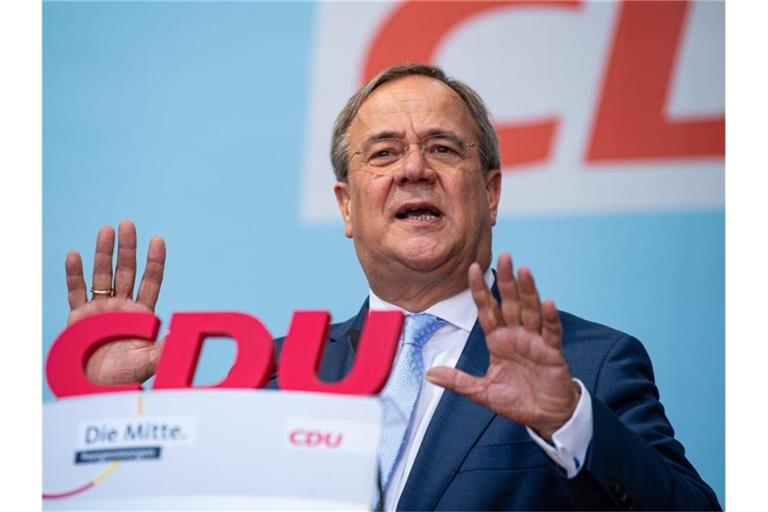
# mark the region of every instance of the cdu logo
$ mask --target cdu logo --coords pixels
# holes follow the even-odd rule
[[[291,431],[288,436],[289,443],[294,446],[313,448],[318,448],[335,449],[341,447],[344,438],[343,433],[339,432],[322,431],[309,429],[298,428]]]

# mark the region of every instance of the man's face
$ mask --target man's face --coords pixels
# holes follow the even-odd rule
[[[437,80],[418,75],[401,78],[380,86],[362,104],[348,131],[349,163],[348,183],[336,183],[335,192],[345,224],[345,234],[354,240],[356,251],[370,282],[372,272],[388,272],[409,269],[421,272],[464,272],[473,261],[486,265],[490,261],[491,227],[495,224],[500,188],[500,174],[496,169],[484,176],[481,169],[476,125],[463,101],[451,88]],[[415,144],[400,161],[385,171],[367,165],[361,156],[353,154],[378,137],[385,136],[414,144],[437,131],[476,145],[466,150],[465,159],[454,169],[434,170]]]

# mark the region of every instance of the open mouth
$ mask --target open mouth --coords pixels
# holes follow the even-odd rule
[[[400,220],[406,220],[420,222],[427,222],[436,220],[443,216],[439,208],[430,203],[421,202],[419,203],[410,203],[402,205],[395,213],[395,217]]]

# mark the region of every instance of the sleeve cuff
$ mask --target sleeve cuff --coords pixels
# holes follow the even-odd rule
[[[574,478],[583,466],[588,448],[593,434],[593,425],[591,397],[581,380],[573,379],[581,387],[581,394],[574,413],[568,421],[553,434],[551,445],[530,428],[525,427],[532,438],[547,454],[552,460],[565,470],[567,478]]]

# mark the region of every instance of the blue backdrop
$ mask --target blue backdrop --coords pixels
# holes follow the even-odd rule
[[[43,12],[43,332],[44,354],[65,324],[68,312],[63,259],[72,248],[82,252],[88,281],[98,226],[132,218],[139,231],[139,255],[145,254],[149,236],[162,234],[169,248],[166,275],[157,312],[166,325],[173,310],[238,310],[255,314],[276,337],[286,330],[293,310],[303,308],[329,309],[337,321],[355,313],[368,290],[350,242],[343,235],[341,223],[312,226],[301,221],[299,183],[307,117],[314,6],[308,3],[79,3],[45,2]],[[545,296],[554,298],[560,308],[615,327],[641,338],[652,357],[663,402],[689,457],[724,502],[724,211],[718,208],[698,211],[501,218],[495,230],[494,251],[509,250],[517,263],[531,266]],[[231,342],[206,343],[196,382],[214,382],[223,376],[233,355]],[[43,400],[53,398],[45,384]]]

